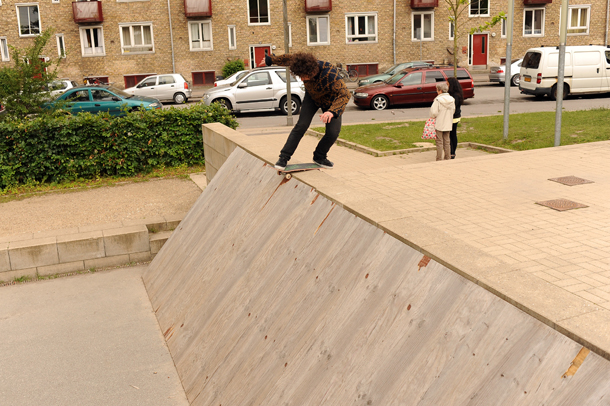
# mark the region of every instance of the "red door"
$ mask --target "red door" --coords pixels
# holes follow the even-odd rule
[[[253,47],[254,58],[252,62],[253,63],[253,67],[258,67],[265,66],[265,64],[260,64],[260,62],[264,59],[265,55],[265,50],[267,53],[271,53],[271,48],[268,46],[255,46],[257,47]]]
[[[472,65],[487,65],[488,42],[488,38],[487,34],[474,34],[472,37]]]

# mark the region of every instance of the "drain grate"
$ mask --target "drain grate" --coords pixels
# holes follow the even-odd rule
[[[592,181],[584,179],[574,176],[564,176],[566,177],[552,178],[548,180],[556,182],[563,184],[563,185],[572,186],[591,183],[595,183]]]
[[[580,208],[585,208],[590,206],[575,202],[565,199],[554,199],[556,200],[551,200],[539,202],[535,203],[559,211],[563,211]]]

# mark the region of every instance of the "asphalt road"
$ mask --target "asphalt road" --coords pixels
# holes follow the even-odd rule
[[[381,111],[360,109],[350,101],[343,116],[343,124],[349,124],[407,120],[419,120],[428,118],[430,104],[424,104],[409,106],[402,106]],[[503,114],[504,108],[504,87],[499,85],[488,85],[475,87],[475,98],[466,100],[462,108],[462,116],[497,115]],[[549,111],[556,111],[556,102],[546,98],[539,99],[521,94],[514,86],[511,90],[510,105],[510,114],[519,113]],[[262,113],[241,113],[236,116],[241,128],[274,127],[286,125],[286,117],[278,112],[266,112]],[[571,97],[563,101],[564,111],[583,110],[602,107],[610,108],[610,94],[589,96]],[[315,118],[312,125],[317,125]],[[294,122],[298,119],[295,115]]]

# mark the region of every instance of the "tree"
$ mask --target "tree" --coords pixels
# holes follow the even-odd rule
[[[23,118],[31,114],[38,114],[50,111],[42,105],[51,98],[48,88],[48,84],[57,78],[57,72],[60,61],[60,57],[53,59],[40,57],[52,34],[52,30],[48,29],[35,38],[33,43],[29,48],[20,49],[10,46],[13,66],[0,69],[0,103],[6,107],[6,115],[18,118]]]
[[[453,52],[452,54],[453,58],[454,76],[457,76],[457,68],[458,62],[457,58],[458,54],[458,42],[464,33],[464,29],[465,21],[469,21],[461,18],[463,13],[468,10],[471,0],[444,0],[448,7],[449,16],[449,20],[452,24],[453,28]],[[505,13],[501,12],[496,16],[492,17],[491,20],[478,27],[472,28],[469,32],[470,34],[487,29],[492,27],[500,21],[505,18]]]

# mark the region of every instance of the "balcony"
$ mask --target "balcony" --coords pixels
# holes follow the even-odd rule
[[[552,3],[552,0],[524,0],[524,5],[543,5]]]
[[[211,0],[184,0],[185,14],[186,17],[212,17],[212,7]]]
[[[305,0],[305,13],[318,12],[328,12],[332,11],[332,0]]]
[[[79,1],[75,2],[72,2],[73,15],[75,23],[99,23],[103,22],[102,3],[101,1]]]
[[[438,6],[438,0],[409,0],[411,1],[410,6],[412,9],[427,8],[434,8]]]

